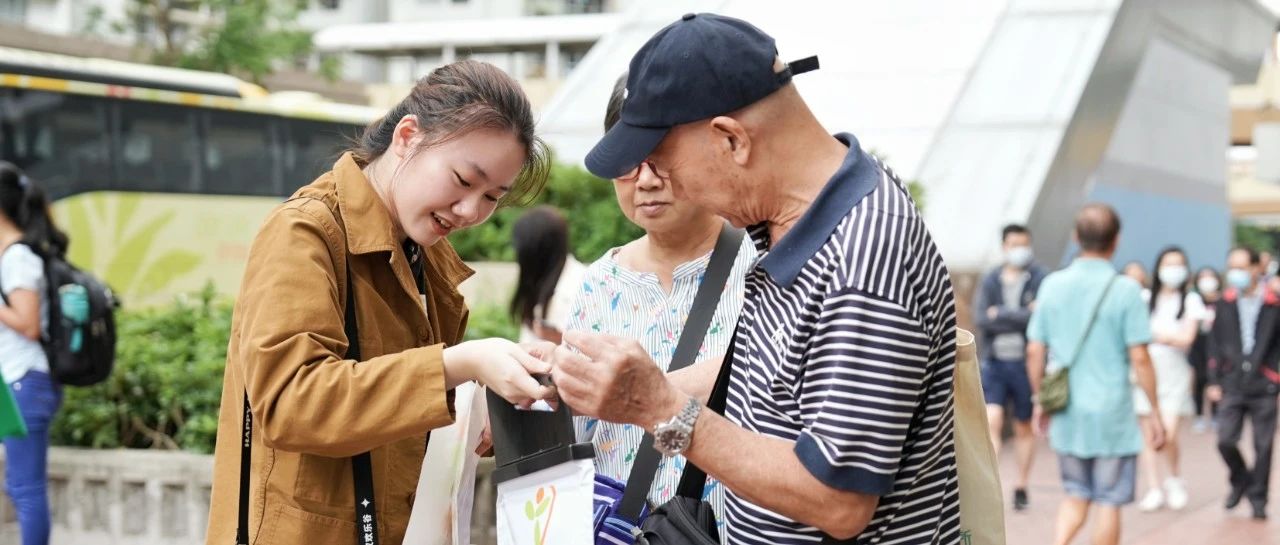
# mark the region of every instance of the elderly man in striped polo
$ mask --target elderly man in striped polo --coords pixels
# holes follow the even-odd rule
[[[654,447],[668,455],[682,454],[728,488],[725,531],[728,543],[759,544],[812,543],[827,537],[859,543],[956,543],[960,542],[957,478],[952,428],[952,380],[955,357],[955,304],[948,272],[904,185],[849,134],[828,135],[790,82],[792,76],[818,67],[815,59],[781,64],[773,39],[744,21],[708,14],[690,14],[656,34],[633,58],[621,118],[586,158],[589,170],[603,178],[618,178],[639,167],[671,181],[675,193],[747,229],[762,256],[747,277],[745,303],[726,364],[731,365],[724,416],[702,407],[720,371],[720,361],[702,362],[667,376],[634,341],[595,334],[571,334],[552,356],[553,376],[563,400],[579,413],[642,427],[654,434]]]

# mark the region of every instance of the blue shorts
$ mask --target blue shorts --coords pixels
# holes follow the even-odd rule
[[[1064,489],[1068,495],[1102,505],[1118,507],[1132,503],[1135,497],[1136,483],[1136,455],[1113,457],[1081,458],[1060,453],[1058,457]]]
[[[983,362],[981,370],[981,379],[986,404],[1004,407],[1011,403],[1013,407],[1012,415],[1017,421],[1026,422],[1030,420],[1033,412],[1032,395],[1026,368],[1025,361],[1005,361],[992,358]]]

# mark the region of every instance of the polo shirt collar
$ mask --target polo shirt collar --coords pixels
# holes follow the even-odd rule
[[[764,223],[758,224],[750,230],[752,235],[768,253],[760,260],[760,266],[779,286],[790,287],[806,264],[830,238],[836,227],[864,197],[877,187],[881,178],[880,171],[873,159],[861,149],[858,140],[850,133],[841,133],[834,136],[849,148],[844,161],[790,231],[773,247],[769,249],[768,232]]]
[[[1074,260],[1072,264],[1074,268],[1093,270],[1108,270],[1113,272],[1116,270],[1114,264],[1106,259],[1089,257],[1081,257]]]

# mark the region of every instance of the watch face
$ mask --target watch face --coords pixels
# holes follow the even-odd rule
[[[655,445],[662,451],[668,453],[678,453],[682,452],[687,448],[690,441],[690,433],[677,427],[668,427],[658,430],[655,434]]]

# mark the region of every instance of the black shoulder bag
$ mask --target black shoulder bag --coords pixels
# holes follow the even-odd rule
[[[705,472],[690,462],[686,465],[674,497],[661,506],[642,523],[636,541],[636,545],[720,545],[720,541],[716,517],[712,505],[702,499],[707,477]],[[735,326],[732,339],[707,406],[717,414],[724,414],[738,330]]]

